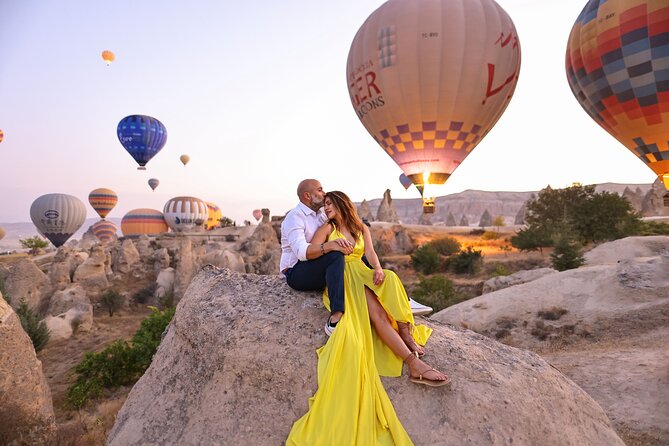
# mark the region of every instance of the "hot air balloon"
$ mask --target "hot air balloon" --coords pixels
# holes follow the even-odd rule
[[[6,234],[5,230],[1,227],[0,228],[0,240],[4,238]]]
[[[141,208],[131,210],[123,216],[121,223],[121,230],[124,236],[129,237],[137,237],[141,235],[154,235],[167,232],[169,229],[162,213],[157,210],[145,208]]]
[[[223,216],[222,212],[219,206],[214,203],[210,202],[206,202],[207,209],[208,211],[208,215],[207,219],[205,223],[205,229],[209,230],[214,228],[220,226],[220,220]]]
[[[669,190],[669,54],[667,43],[669,32],[669,4],[665,1],[641,0],[590,0],[579,15],[570,33],[566,54],[566,69],[568,82],[577,100],[590,117],[644,162],[663,182],[665,189]]]
[[[252,213],[253,217],[258,221],[262,218],[262,213],[261,209],[254,209]]]
[[[348,55],[347,81],[351,102],[361,122],[384,151],[396,162],[413,184],[419,186],[443,184],[495,124],[507,106],[515,88],[520,68],[520,47],[515,26],[506,12],[494,0],[389,0],[370,15],[355,35]],[[434,212],[434,200],[426,189],[424,199],[424,212]]]
[[[0,130],[0,142],[2,142],[4,138],[4,134],[2,130]]]
[[[155,191],[159,184],[160,183],[158,179],[154,178],[150,178],[148,181],[148,183],[152,190]]]
[[[118,196],[113,190],[105,188],[98,188],[90,192],[88,198],[90,204],[103,220],[115,206],[118,201]]]
[[[91,229],[94,235],[103,243],[107,243],[113,240],[117,235],[117,227],[113,222],[103,219],[92,225]]]
[[[180,156],[180,160],[184,166],[189,162],[190,158],[189,156],[184,154]]]
[[[105,62],[107,65],[108,66],[115,60],[115,56],[113,52],[109,50],[104,50],[102,53],[102,57]]]
[[[139,115],[131,115],[122,119],[119,123],[117,129],[118,138],[121,143],[139,165],[138,170],[146,170],[145,166],[149,161],[153,157],[159,152],[166,143],[167,135],[166,127],[158,120],[149,116]]]
[[[405,189],[406,191],[412,184],[412,183],[410,179],[403,173],[399,175],[399,181]]]
[[[168,226],[173,230],[179,232],[188,232],[196,230],[204,224],[208,217],[208,212],[206,203],[198,198],[186,196],[179,196],[168,200],[164,206],[163,213]]]
[[[83,202],[76,197],[70,195],[59,193],[49,194],[38,197],[32,204],[30,210],[30,215],[32,220],[38,231],[52,242],[55,247],[59,247],[65,243],[82,225],[86,217],[86,210]]]

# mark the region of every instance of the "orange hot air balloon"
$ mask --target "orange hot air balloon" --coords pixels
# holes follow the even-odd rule
[[[669,190],[669,48],[666,41],[669,34],[669,3],[665,0],[590,0],[577,19],[570,33],[566,54],[566,69],[568,82],[577,100],[591,118],[637,156],[663,181],[665,188]]]
[[[262,213],[261,209],[254,209],[252,213],[253,217],[258,221],[262,218]]]
[[[118,196],[113,190],[105,188],[98,188],[90,192],[88,198],[91,205],[101,218],[104,219],[115,206],[118,201]]]
[[[494,0],[389,0],[370,15],[355,35],[349,52],[347,66],[347,81],[351,102],[359,119],[378,144],[397,164],[416,187],[430,184],[443,184],[494,125],[504,111],[514,91],[520,68],[520,46],[515,26],[506,12]],[[424,199],[424,212],[434,211],[434,202],[426,191]]]
[[[102,53],[102,57],[105,62],[107,65],[108,66],[115,60],[115,56],[113,52],[108,50],[104,50]]]
[[[0,142],[2,142],[4,138],[4,134],[2,130],[0,130]]]
[[[184,166],[190,161],[190,157],[188,155],[184,154],[180,156],[180,160]]]
[[[125,214],[121,222],[121,229],[124,236],[129,237],[136,237],[142,235],[156,235],[161,233],[168,232],[169,228],[164,218],[163,213],[157,210],[145,208],[141,208],[132,210]]]
[[[220,226],[220,220],[223,216],[222,212],[219,206],[212,202],[205,202],[207,207],[208,215],[207,219],[205,222],[205,229],[209,230],[214,228]]]

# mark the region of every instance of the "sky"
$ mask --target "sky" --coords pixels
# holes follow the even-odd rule
[[[405,191],[397,179],[401,170],[364,129],[351,106],[346,79],[346,60],[353,37],[366,18],[384,2],[380,0],[339,0],[333,3],[315,0],[180,1],[0,0],[0,128],[5,134],[0,146],[0,222],[30,222],[29,207],[39,195],[58,192],[78,196],[86,205],[89,217],[97,216],[86,200],[90,191],[103,186],[118,192],[119,202],[108,216],[120,218],[131,209],[146,207],[160,210],[173,196],[190,195],[218,204],[225,215],[241,224],[257,208],[269,208],[273,215],[282,215],[297,203],[296,186],[304,178],[318,178],[326,190],[345,190],[354,201],[379,198],[387,188],[395,199],[420,197],[414,187]],[[652,183],[657,177],[627,149],[592,121],[573,97],[565,76],[564,61],[568,35],[586,0],[497,0],[513,20],[521,43],[522,63],[517,87],[511,102],[499,121],[438,192],[441,196],[470,189],[494,191],[536,191],[548,185],[557,188],[579,183]],[[156,117],[168,128],[167,144],[142,172],[119,142],[115,130],[120,119],[133,113]],[[116,54],[116,61],[108,68],[100,54],[107,48]],[[153,176],[162,182],[154,192],[146,183]],[[178,159],[182,153],[192,158],[186,167]]]

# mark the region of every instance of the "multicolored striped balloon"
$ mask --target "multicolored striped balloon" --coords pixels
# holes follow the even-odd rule
[[[665,0],[589,0],[579,15],[570,33],[566,54],[566,70],[568,82],[575,97],[590,117],[637,156],[663,181],[665,188],[669,189],[669,3]]]
[[[146,170],[145,165],[162,149],[166,142],[167,138],[167,132],[165,126],[158,120],[150,116],[138,115],[131,115],[122,119],[117,126],[117,133],[119,141],[123,146],[139,165],[138,170]]]
[[[196,230],[204,225],[208,217],[208,213],[207,204],[202,200],[198,198],[186,196],[179,196],[168,200],[164,206],[163,213],[168,226],[173,230],[179,232],[187,232]]]
[[[208,212],[208,216],[205,225],[205,229],[209,230],[214,228],[220,226],[220,220],[223,215],[221,210],[219,206],[212,202],[206,202]]]
[[[81,226],[85,220],[86,216],[86,208],[82,201],[71,195],[58,193],[44,195],[37,198],[32,204],[30,210],[31,219],[40,233],[52,242],[54,246],[59,247],[63,245]]]
[[[134,209],[125,214],[121,222],[121,230],[124,236],[129,237],[136,237],[142,235],[154,235],[167,232],[169,229],[162,213],[157,210],[146,208]]]
[[[98,188],[90,192],[88,198],[90,204],[102,219],[106,218],[110,211],[114,208],[118,201],[118,196],[113,190],[106,188]]]
[[[113,241],[116,236],[117,238],[117,227],[113,222],[103,219],[92,225],[91,229],[94,235],[103,243],[107,243]]]

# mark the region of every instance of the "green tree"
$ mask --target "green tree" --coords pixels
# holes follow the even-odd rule
[[[24,239],[20,239],[19,241],[23,248],[30,249],[29,254],[33,255],[37,253],[39,249],[45,248],[49,245],[48,241],[43,239],[38,236],[28,238]]]
[[[50,333],[44,321],[40,319],[28,305],[24,299],[21,299],[16,313],[19,318],[23,328],[30,338],[36,352],[42,350],[49,340]]]
[[[107,310],[110,317],[117,311],[122,307],[123,302],[123,298],[118,291],[110,289],[105,292],[100,299],[100,303],[103,308]]]
[[[438,252],[432,245],[428,243],[417,248],[411,255],[411,262],[412,266],[415,270],[427,275],[436,272],[440,264],[440,257]]]
[[[510,238],[511,245],[515,248],[521,251],[534,251],[538,250],[543,253],[542,247],[552,246],[552,240],[549,233],[547,233],[543,228],[531,227],[527,227],[519,230],[515,235]]]
[[[236,226],[235,222],[231,219],[225,216],[224,216],[219,219],[220,223],[220,227],[225,227]]]
[[[474,274],[481,268],[483,261],[482,250],[475,250],[470,246],[465,250],[464,250],[450,258],[449,265],[453,272],[460,274]]]
[[[585,260],[582,254],[581,248],[577,242],[567,236],[562,236],[557,239],[553,252],[550,255],[553,268],[560,271],[577,268],[583,264]]]
[[[496,233],[499,234],[501,227],[504,227],[505,225],[504,217],[502,216],[497,216],[492,219],[492,226],[496,228]]]

